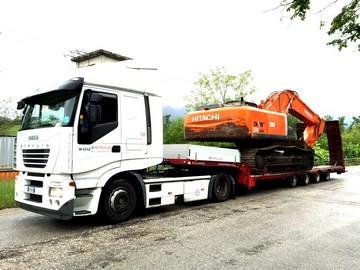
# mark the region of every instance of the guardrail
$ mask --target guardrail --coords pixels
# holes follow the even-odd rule
[[[346,166],[356,165],[360,165],[360,158],[346,158],[348,159],[344,159],[345,165]],[[315,161],[315,166],[327,166],[331,165],[330,162],[331,161]]]

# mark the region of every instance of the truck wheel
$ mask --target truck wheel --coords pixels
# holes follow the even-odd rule
[[[293,188],[297,186],[298,178],[296,175],[294,175],[290,177],[289,180],[289,186]]]
[[[330,172],[328,171],[324,171],[326,172],[322,172],[321,175],[321,180],[326,181],[330,180]]]
[[[310,183],[310,174],[309,173],[305,173],[302,177],[302,184],[306,186],[307,185]]]
[[[312,175],[312,181],[315,183],[319,183],[320,181],[320,174],[321,173],[317,172],[316,173]]]
[[[230,179],[226,174],[222,173],[218,173],[218,174],[214,176],[213,187],[213,199],[218,202],[222,202],[227,200],[230,194],[231,188],[231,183]]]
[[[133,186],[128,182],[124,180],[119,179],[111,183],[106,190],[103,191],[102,199],[101,204],[104,216],[110,221],[116,223],[124,221],[128,219],[134,211],[137,203],[137,198],[135,190]]]

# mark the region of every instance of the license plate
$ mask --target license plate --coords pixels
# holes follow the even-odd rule
[[[34,194],[36,193],[36,188],[32,186],[27,186],[27,188],[26,192]]]

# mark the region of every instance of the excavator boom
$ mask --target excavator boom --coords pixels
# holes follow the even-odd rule
[[[319,137],[323,131],[325,126],[325,121],[311,110],[300,98],[298,94],[294,91],[288,90],[278,91],[272,92],[266,100],[261,102],[262,103],[257,106],[262,109],[275,112],[279,112],[292,115],[301,121],[306,125],[305,129],[303,133],[303,138],[309,147],[313,147]]]

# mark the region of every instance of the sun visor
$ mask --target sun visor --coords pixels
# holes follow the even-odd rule
[[[18,102],[17,110],[18,109],[22,109],[24,108],[26,104],[34,104],[32,103],[42,104],[42,102],[46,100],[47,101],[49,100],[49,96],[50,94],[53,98],[55,103],[56,102],[56,98],[57,96],[61,96],[62,98],[68,94],[72,96],[74,92],[80,92],[84,83],[84,78],[80,77],[75,77],[71,79],[51,87],[48,89],[40,89],[33,95],[27,97]]]

